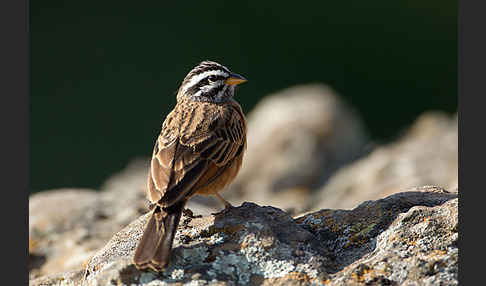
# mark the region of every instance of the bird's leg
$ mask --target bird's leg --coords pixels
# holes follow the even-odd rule
[[[226,212],[230,209],[234,207],[220,195],[217,193],[215,193],[215,196],[219,199],[221,203],[223,203],[225,207],[224,208],[221,212],[216,213],[212,213],[213,215],[221,213],[225,213]]]
[[[234,207],[220,195],[217,193],[215,194],[218,199],[224,204],[226,210],[227,209]]]

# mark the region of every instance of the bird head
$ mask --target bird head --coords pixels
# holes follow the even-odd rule
[[[177,96],[177,100],[188,99],[196,101],[215,102],[224,102],[231,99],[234,95],[234,90],[237,85],[247,81],[243,76],[233,73],[226,67],[218,63],[211,61],[203,61],[189,72],[183,81],[179,89]]]

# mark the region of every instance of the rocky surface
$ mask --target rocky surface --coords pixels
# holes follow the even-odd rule
[[[335,256],[336,262],[343,268],[331,276],[331,285],[458,285],[458,205],[457,192],[450,193],[441,188],[431,186],[419,187],[375,201],[365,201],[353,210],[334,210],[324,209],[301,217],[296,220],[317,236]]]
[[[137,271],[131,261],[136,244],[148,218],[148,214],[142,215],[112,237],[106,245],[97,251],[85,265],[77,270],[31,280],[31,285],[261,285],[438,285],[457,285],[458,257],[458,241],[457,193],[450,193],[438,187],[421,187],[392,195],[384,199],[364,202],[352,210],[335,210],[325,209],[295,218],[278,208],[245,203],[226,212],[213,215],[196,217],[188,213],[184,214],[176,236],[172,262],[165,273]]]
[[[135,219],[147,211],[148,204],[144,192],[147,168],[145,159],[136,159],[121,172],[112,176],[105,182],[100,191],[88,189],[62,189],[46,191],[34,194],[29,199],[29,271],[31,279],[44,275],[59,273],[79,269],[99,248],[103,247],[112,236]],[[208,207],[199,203],[197,199],[191,202],[190,207],[195,211],[206,211]]]
[[[131,261],[136,244],[149,215],[143,216],[114,236],[112,240],[89,261],[85,280],[88,285],[105,285],[111,281],[119,281],[125,284],[139,283],[146,284],[153,280],[160,280],[189,282],[196,277],[200,280],[208,282],[214,280],[224,282],[246,285],[252,281],[261,281],[266,278],[280,278],[295,271],[312,278],[320,278],[319,274],[326,264],[332,264],[325,255],[325,250],[320,248],[320,242],[308,231],[298,226],[290,215],[278,209],[271,207],[261,207],[252,203],[246,203],[225,213],[197,218],[184,216],[175,239],[172,263],[166,273],[158,274],[140,272],[134,269]],[[120,271],[128,275],[120,277]]]
[[[183,285],[427,285],[457,285],[457,190],[458,174],[457,117],[435,112],[426,112],[401,136],[392,142],[376,146],[372,149],[358,116],[328,88],[321,85],[307,85],[284,90],[265,99],[248,115],[248,148],[242,170],[233,185],[222,195],[237,207],[223,214],[211,215],[223,208],[215,198],[195,196],[187,205],[195,216],[184,215],[176,238],[173,263],[165,274],[138,271],[130,264],[134,248],[145,222],[148,203],[144,194],[149,158],[137,158],[119,173],[110,177],[99,190],[79,189],[62,189],[40,192],[29,197],[29,265],[30,285]],[[436,187],[408,188],[428,185],[444,186],[450,193]]]
[[[421,115],[402,137],[388,144],[378,146],[368,155],[342,168],[333,175],[323,187],[313,193],[313,197],[308,202],[307,210],[313,210],[327,208],[342,208],[349,209],[355,207],[363,201],[379,199],[407,188],[426,185],[439,185],[451,190],[458,189],[458,127],[457,114],[452,117],[440,112],[428,112]]]
[[[95,225],[91,222],[102,217],[99,206],[100,202],[96,192],[89,190],[61,189],[32,196],[29,201],[29,267],[31,278],[45,274],[57,273],[63,271],[77,269],[115,232],[120,225],[110,224],[106,225],[112,233],[103,229],[100,233],[99,223]],[[98,235],[92,236],[93,232],[97,231]]]

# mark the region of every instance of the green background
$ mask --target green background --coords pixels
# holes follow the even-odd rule
[[[397,1],[382,0],[372,1],[187,1],[183,2],[149,1],[35,1],[30,1],[31,69],[31,192],[60,187],[98,187],[108,176],[121,169],[135,156],[149,156],[163,120],[175,103],[175,92],[187,72],[201,60],[214,60],[247,77],[250,81],[240,87],[236,95],[246,113],[250,111],[261,98],[269,93],[297,84],[315,82],[327,83],[360,113],[374,141],[384,142],[395,137],[425,110],[443,110],[450,113],[457,111],[457,1]]]

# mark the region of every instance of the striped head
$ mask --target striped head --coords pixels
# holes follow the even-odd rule
[[[223,102],[233,98],[235,86],[248,80],[243,77],[234,73],[224,66],[212,61],[203,61],[189,72],[183,81],[179,89],[177,96],[177,100],[188,99],[196,101],[215,102]]]

